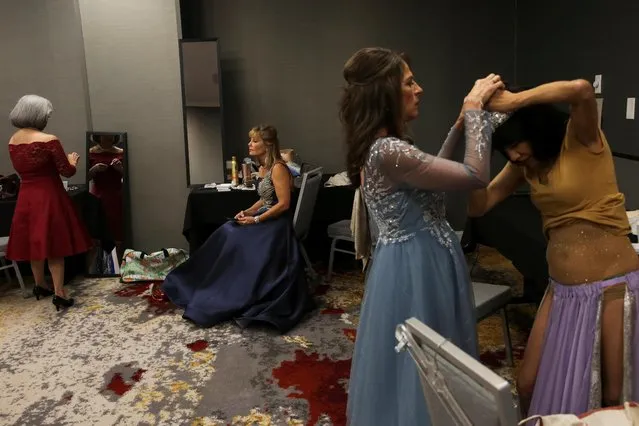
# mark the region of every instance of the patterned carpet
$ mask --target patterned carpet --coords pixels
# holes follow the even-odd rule
[[[0,424],[37,425],[155,425],[345,425],[346,390],[364,280],[360,272],[338,272],[330,284],[321,284],[317,291],[321,306],[290,334],[281,336],[264,329],[241,330],[232,323],[208,329],[200,329],[181,319],[180,312],[167,303],[154,299],[149,284],[123,285],[116,279],[81,279],[70,286],[70,292],[79,301],[78,306],[57,314],[49,298],[43,300],[23,299],[15,284],[0,287],[0,402]],[[468,256],[473,276],[480,281],[506,283],[521,292],[521,278],[507,261],[494,252],[481,248],[479,258]],[[478,325],[483,362],[505,377],[510,378],[513,372],[505,364],[503,339],[499,317],[490,317]],[[517,306],[510,309],[515,356],[520,359],[533,311],[529,306]]]

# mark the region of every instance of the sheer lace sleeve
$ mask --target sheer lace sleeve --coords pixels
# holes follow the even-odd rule
[[[454,151],[457,146],[458,142],[462,139],[463,134],[463,130],[454,125],[450,130],[444,142],[441,147],[439,152],[437,156],[441,158],[450,159],[452,158]]]
[[[58,173],[63,176],[68,178],[73,176],[76,172],[76,167],[70,164],[66,155],[59,140],[52,140],[47,144]]]
[[[492,128],[489,118],[489,114],[483,111],[474,110],[465,112],[465,131],[466,145],[464,162],[460,163],[443,158],[430,155],[407,143],[395,138],[384,138],[377,147],[378,165],[383,171],[394,183],[403,184],[421,189],[442,191],[455,190],[470,190],[485,187],[490,179],[490,159]]]
[[[449,159],[451,159],[458,144],[464,134],[463,130],[454,125],[452,126],[438,154],[438,157]],[[493,131],[502,124],[509,118],[510,114],[494,112],[490,112],[488,118],[491,125],[491,130]]]

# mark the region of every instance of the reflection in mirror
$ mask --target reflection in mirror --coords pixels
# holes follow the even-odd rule
[[[88,258],[89,275],[119,275],[119,265],[123,256],[124,249],[130,238],[127,231],[128,227],[128,201],[127,134],[122,132],[87,132],[87,179],[90,194],[98,199],[100,208],[93,213],[100,216],[98,222],[104,223],[105,230],[101,239],[94,241],[94,247]]]

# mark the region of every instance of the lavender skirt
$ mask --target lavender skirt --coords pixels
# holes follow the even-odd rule
[[[639,270],[622,276],[583,285],[565,286],[551,280],[553,299],[538,374],[528,415],[579,414],[601,407],[602,396],[601,363],[601,322],[603,293],[605,288],[626,282],[624,301],[624,374],[622,397],[622,402],[639,400],[639,329],[634,325],[638,322]]]

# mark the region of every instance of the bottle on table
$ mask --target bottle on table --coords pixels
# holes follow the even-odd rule
[[[232,186],[237,186],[238,184],[238,175],[237,160],[235,156],[232,156],[231,165],[231,182]]]

